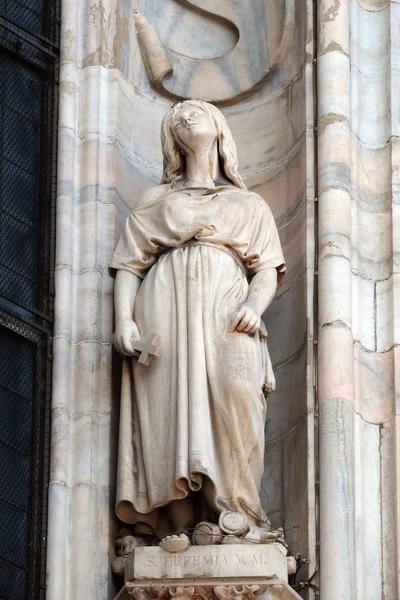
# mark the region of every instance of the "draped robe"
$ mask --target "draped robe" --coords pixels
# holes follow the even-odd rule
[[[163,354],[147,367],[131,357],[124,360],[122,382],[116,511],[120,519],[128,524],[143,523],[156,532],[159,509],[172,501],[185,498],[190,492],[200,492],[208,505],[218,512],[226,508],[261,515],[259,495],[263,466],[266,405],[263,393],[264,369],[259,333],[249,334],[229,330],[234,314],[247,297],[251,277],[263,269],[276,268],[280,285],[285,266],[276,226],[268,205],[256,194],[229,185],[214,189],[175,189],[165,184],[157,196],[145,196],[137,205],[127,220],[112,260],[111,268],[128,270],[143,279],[135,300],[133,317],[144,340],[154,331],[162,336]]]

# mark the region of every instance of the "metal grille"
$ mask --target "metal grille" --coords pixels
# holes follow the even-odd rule
[[[56,0],[0,0],[0,14],[6,19],[20,28],[40,38],[46,38],[50,41],[54,42],[56,41],[58,25],[56,12],[58,7]]]
[[[1,395],[0,412],[0,597],[5,600],[21,600],[25,598],[37,598],[40,584],[40,557],[33,549],[41,546],[41,502],[40,495],[43,473],[43,435],[45,426],[48,337],[46,333],[0,309],[0,390]]]
[[[54,60],[42,51],[21,40],[9,30],[3,33],[3,49],[0,61],[0,288],[2,296],[32,311],[46,314],[50,312],[48,283],[49,279],[49,261],[50,243],[49,228],[51,213],[47,205],[51,192],[51,168],[54,84]],[[11,53],[9,47],[18,47],[18,54]]]
[[[49,441],[52,313],[53,309],[52,276],[54,257],[55,178],[57,102],[55,93],[58,63],[58,51],[56,45],[58,26],[55,0],[0,0],[0,600],[43,600],[45,595],[45,545],[47,534],[47,490],[49,459]]]

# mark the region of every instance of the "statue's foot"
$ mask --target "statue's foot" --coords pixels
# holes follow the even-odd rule
[[[168,552],[175,553],[183,552],[188,549],[191,544],[189,538],[184,534],[180,534],[179,536],[175,535],[168,536],[161,540],[159,546],[164,550]]]

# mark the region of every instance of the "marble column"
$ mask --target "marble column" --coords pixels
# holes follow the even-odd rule
[[[398,325],[395,312],[399,273],[398,254],[399,241],[397,165],[399,96],[398,81],[398,22],[400,15],[400,3],[380,0],[319,0],[318,5],[318,132],[319,278],[318,381],[320,424],[321,596],[324,600],[398,598],[398,583],[397,458],[400,446],[396,425],[398,383]]]
[[[117,0],[64,0],[62,4],[58,182],[55,283],[55,309],[51,468],[49,490],[49,523],[47,569],[47,598],[54,600],[69,600],[81,598],[105,600],[115,594],[109,566],[114,533],[112,468],[114,464],[115,424],[118,414],[113,405],[111,369],[112,350],[110,341],[113,313],[112,295],[113,285],[107,271],[114,244],[117,144],[116,109],[118,96],[115,57],[117,30]]]

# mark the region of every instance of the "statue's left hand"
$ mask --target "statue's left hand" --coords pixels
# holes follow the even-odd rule
[[[229,332],[236,331],[246,333],[255,333],[259,329],[261,321],[261,316],[256,311],[250,304],[244,303],[239,308],[234,316]]]

